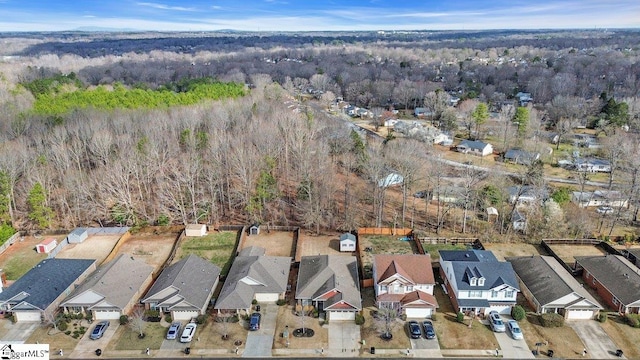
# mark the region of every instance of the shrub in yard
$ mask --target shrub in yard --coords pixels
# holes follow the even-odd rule
[[[68,323],[65,321],[60,321],[57,326],[57,329],[60,331],[66,331],[68,327]]]
[[[171,314],[167,314],[166,316],[165,314],[165,321],[169,323],[173,322],[172,321],[172,319]]]
[[[462,323],[464,322],[464,314],[462,312],[458,312],[456,318],[457,322]]]
[[[545,313],[540,315],[540,324],[544,327],[562,327],[564,324],[564,317],[558,314],[554,313]]]
[[[259,302],[255,299],[253,299],[252,302],[253,305],[255,305]]]
[[[635,328],[640,328],[640,318],[638,315],[634,314],[626,314],[625,316],[625,320],[627,324]]]
[[[287,301],[284,299],[278,299],[276,302],[277,305],[280,306],[286,305]]]
[[[520,321],[526,317],[526,313],[524,309],[521,305],[515,305],[512,309],[511,315],[515,321]]]
[[[88,322],[92,322],[93,321],[93,317],[91,313],[87,313],[85,317],[85,318]]]
[[[355,317],[355,324],[358,325],[363,325],[365,322],[365,318],[364,316],[360,314],[356,314]]]
[[[121,315],[119,319],[120,326],[121,325],[126,325],[129,321],[128,316],[126,315]]]
[[[432,321],[437,321],[437,315],[436,313],[432,313],[431,318]]]
[[[600,312],[598,315],[598,316],[597,320],[602,323],[606,322],[608,317],[607,318],[607,314],[603,312]]]
[[[196,318],[196,323],[199,325],[201,325],[205,323],[207,318],[206,315],[198,315]]]
[[[239,318],[237,314],[230,317],[229,322],[234,323],[235,323],[239,322]]]
[[[72,331],[68,330],[64,332],[66,335],[70,335],[72,333],[70,332]]]

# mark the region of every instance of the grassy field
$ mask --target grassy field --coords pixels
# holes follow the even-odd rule
[[[398,240],[399,236],[369,235],[360,237],[361,260],[363,265],[364,271],[363,278],[370,278],[372,275],[372,271],[371,267],[373,263],[373,256],[376,254],[414,254],[418,252],[413,241],[404,241]],[[367,248],[371,248],[371,251],[366,251]]]
[[[213,263],[219,266],[222,270],[221,275],[226,275],[231,265],[233,257],[232,253],[235,247],[236,237],[236,232],[215,232],[202,237],[188,237],[183,241],[177,257],[182,258],[188,255],[193,254],[209,260]]]
[[[600,325],[614,342],[619,349],[623,350],[625,356],[629,359],[640,359],[640,349],[637,344],[640,344],[640,331],[637,329],[630,326],[625,323],[623,318],[615,314],[610,314],[608,320]]]
[[[108,349],[115,350],[136,350],[148,348],[155,350],[159,350],[167,330],[158,323],[146,323],[144,330],[145,337],[142,339],[138,339],[138,332],[127,326],[121,326],[117,329],[112,341],[108,344]]]
[[[30,344],[43,343],[49,344],[52,353],[62,348],[65,352],[71,352],[75,348],[79,341],[79,339],[75,339],[71,336],[56,330],[49,326],[38,326],[24,343]]]
[[[0,265],[6,274],[8,280],[15,280],[19,278],[27,272],[42,260],[46,259],[47,255],[45,254],[39,254],[32,250],[29,252],[23,252],[13,257],[7,259],[4,263]]]
[[[543,327],[539,324],[537,315],[533,313],[528,313],[526,319],[519,322],[527,344],[530,349],[536,349],[535,343],[547,343],[539,349],[542,354],[546,354],[546,350],[553,349],[555,358],[576,358],[579,354],[575,350],[584,348],[582,341],[571,327],[566,325],[554,328],[548,327]]]
[[[462,244],[453,245],[451,244],[423,244],[423,248],[430,256],[433,261],[439,259],[439,255],[438,250],[465,250],[467,249],[466,245]]]

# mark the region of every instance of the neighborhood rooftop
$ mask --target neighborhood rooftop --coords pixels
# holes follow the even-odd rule
[[[585,256],[575,257],[578,264],[587,271],[613,294],[624,304],[630,304],[640,299],[640,269],[621,256],[617,255],[606,255],[602,256]]]

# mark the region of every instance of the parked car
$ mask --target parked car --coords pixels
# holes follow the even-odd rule
[[[613,213],[614,209],[612,207],[608,206],[599,206],[596,210],[597,213],[604,214],[609,214]]]
[[[408,328],[411,338],[416,339],[421,338],[422,334],[420,327],[417,321],[408,321]]]
[[[94,328],[90,336],[90,339],[95,340],[100,339],[104,334],[109,326],[109,321],[100,321]]]
[[[421,191],[415,192],[413,196],[417,198],[425,198],[427,197],[429,193],[428,190],[423,190]]]
[[[507,324],[510,332],[513,339],[519,340],[523,339],[523,334],[516,320],[509,320]]]
[[[174,340],[176,339],[178,334],[181,327],[181,323],[179,322],[175,322],[171,324],[168,330],[166,337],[166,339],[170,340]]]
[[[251,313],[249,324],[249,330],[251,331],[255,331],[259,329],[260,328],[261,314],[256,312],[252,314]]]
[[[432,323],[430,320],[426,320],[422,323],[425,336],[428,339],[435,339],[436,336],[434,328]]]
[[[186,343],[191,342],[194,336],[195,332],[197,328],[197,324],[192,322],[192,323],[187,324],[184,329],[180,338],[180,342],[182,343]]]
[[[498,312],[492,310],[489,314],[489,319],[490,325],[493,331],[496,332],[505,332],[506,328],[504,323],[501,318]]]

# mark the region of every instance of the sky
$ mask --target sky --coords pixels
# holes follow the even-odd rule
[[[176,31],[208,31],[219,30],[258,31],[327,31],[350,30],[468,30],[505,29],[640,28],[640,0],[456,0],[333,0],[329,1],[307,0],[24,0],[0,0],[0,31],[59,31],[85,29]]]

